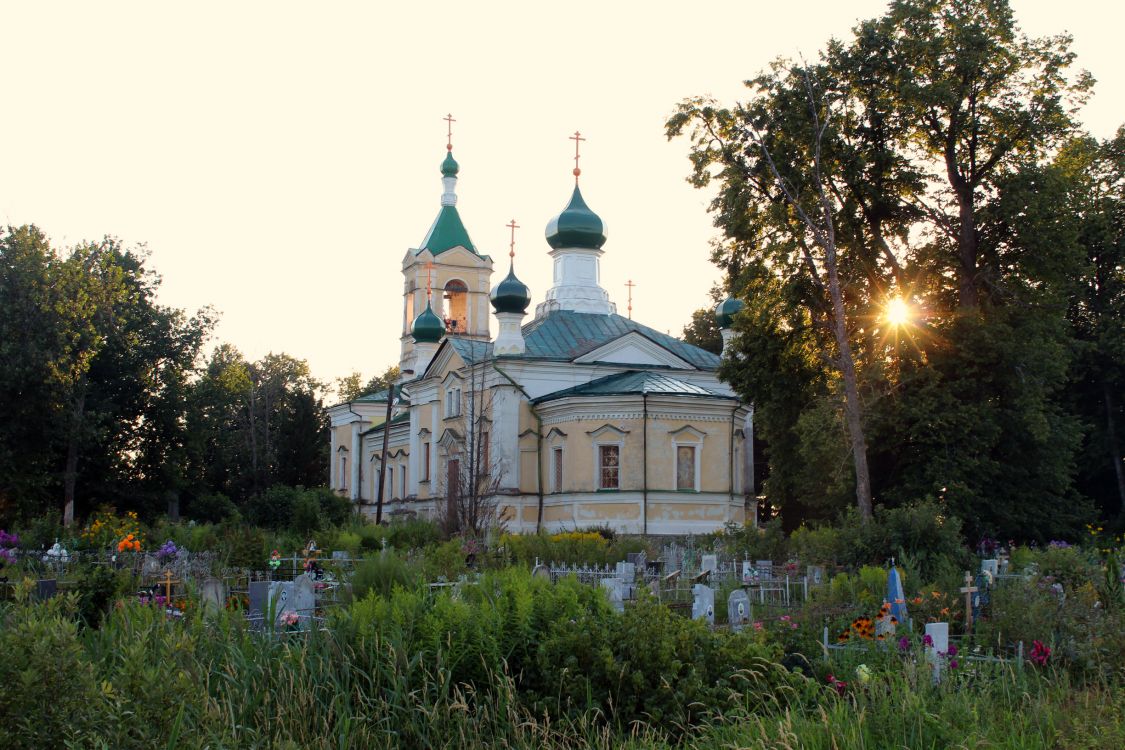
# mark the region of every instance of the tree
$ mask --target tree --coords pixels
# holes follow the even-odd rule
[[[185,385],[213,321],[206,309],[191,318],[154,302],[160,279],[144,266],[144,253],[127,250],[114,238],[78,245],[61,257],[36,227],[9,228],[0,238],[1,269],[0,326],[6,359],[0,373],[5,428],[0,431],[0,461],[9,461],[0,495],[14,499],[19,514],[39,513],[61,495],[65,522],[72,523],[80,493],[91,503],[110,502],[139,509],[155,502],[167,503],[174,476],[166,471],[169,457],[184,441],[182,413]]]
[[[401,373],[397,365],[391,365],[384,370],[383,374],[374,376],[364,383],[360,371],[354,371],[348,375],[336,379],[335,384],[337,398],[340,403],[349,402],[358,398],[386,390],[399,379]]]
[[[735,198],[746,201],[759,236],[766,225],[784,233],[782,239],[761,249],[784,265],[791,281],[807,286],[806,302],[810,312],[829,335],[820,352],[839,374],[843,384],[842,403],[854,467],[856,503],[863,520],[872,517],[872,497],[858,381],[841,278],[840,249],[836,236],[840,215],[850,209],[842,198],[834,163],[824,158],[830,128],[835,128],[841,100],[827,97],[817,75],[827,75],[827,70],[776,66],[773,74],[759,78],[752,84],[760,96],[733,111],[716,109],[698,99],[684,103],[668,125],[669,137],[681,134],[687,123],[694,123],[692,138],[696,182],[703,185],[711,178],[710,168],[715,165],[726,184],[717,203]],[[793,139],[793,122],[805,132]],[[756,256],[754,261],[765,264],[767,258]],[[726,229],[722,214],[716,223]],[[803,98],[804,111],[796,109]]]
[[[1086,101],[1093,80],[1083,71],[1071,82],[1065,75],[1074,58],[1068,34],[1034,40],[1018,32],[1008,0],[897,0],[885,17],[868,28],[894,41],[886,48],[886,87],[909,125],[909,137],[919,151],[916,162],[936,188],[923,205],[934,224],[934,240],[956,251],[948,266],[957,280],[958,305],[965,310],[978,307],[981,289],[990,290],[998,283],[1001,269],[982,263],[978,214],[981,199],[995,189],[995,180],[1014,162],[1042,157],[1074,132],[1073,112]]]

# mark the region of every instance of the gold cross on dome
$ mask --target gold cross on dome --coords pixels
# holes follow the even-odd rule
[[[510,258],[514,258],[515,230],[520,227],[513,218],[508,225],[504,225],[511,229],[510,252]]]
[[[636,285],[630,278],[625,285],[628,289],[628,318],[631,319],[632,307],[632,290]]]
[[[579,153],[580,143],[581,142],[586,140],[586,138],[582,137],[579,131],[575,131],[575,134],[568,139],[575,141],[575,166],[573,173],[576,179],[576,185],[581,172],[579,167],[580,151]]]
[[[432,288],[431,273],[434,265],[432,261],[427,261],[426,265],[427,275],[427,297],[428,303],[431,298]]]
[[[451,141],[452,131],[452,124],[456,122],[451,113],[446,116],[447,117],[441,118],[447,122],[447,150],[451,151],[452,149]]]

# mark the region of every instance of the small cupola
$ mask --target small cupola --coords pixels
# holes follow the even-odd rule
[[[490,301],[495,313],[513,313],[524,314],[531,302],[530,291],[528,287],[515,276],[513,263],[510,267],[509,273],[491,292]]]
[[[741,300],[733,297],[726,299],[719,303],[715,310],[716,323],[719,328],[723,343],[723,354],[726,354],[735,333],[732,327],[734,318],[738,312],[745,308],[745,303]]]
[[[414,339],[417,343],[438,343],[445,333],[445,325],[439,316],[432,311],[432,306],[428,303],[426,309],[416,317],[412,325],[411,332]]]
[[[745,303],[739,299],[731,297],[722,301],[715,309],[716,323],[720,329],[729,329],[732,325],[734,316],[745,307]]]

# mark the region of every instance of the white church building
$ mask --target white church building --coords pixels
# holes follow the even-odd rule
[[[508,531],[558,531],[607,526],[627,534],[681,534],[713,531],[729,523],[753,522],[752,408],[717,378],[718,356],[622,316],[600,284],[600,262],[607,237],[605,222],[585,204],[577,182],[564,210],[546,223],[546,251],[553,260],[553,285],[534,306],[530,290],[516,277],[513,257],[506,275],[493,286],[494,261],[473,244],[456,208],[458,166],[449,147],[441,168],[443,190],[438,216],[418,248],[410,248],[402,259],[403,293],[400,370],[388,425],[386,391],[331,406],[330,485],[374,516],[384,458],[383,518],[405,515],[440,518],[463,512],[466,499],[499,519]],[[731,319],[742,303],[729,299],[716,309],[725,342],[729,341]]]

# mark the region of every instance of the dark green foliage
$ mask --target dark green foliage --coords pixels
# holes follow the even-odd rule
[[[238,510],[234,503],[225,495],[221,493],[207,493],[196,496],[191,500],[186,509],[186,516],[197,521],[209,523],[217,523],[238,517]]]
[[[77,604],[77,612],[81,621],[91,627],[98,627],[112,605],[115,597],[132,583],[132,579],[126,574],[118,574],[113,567],[106,565],[88,565],[76,577],[75,589],[78,593]]]

